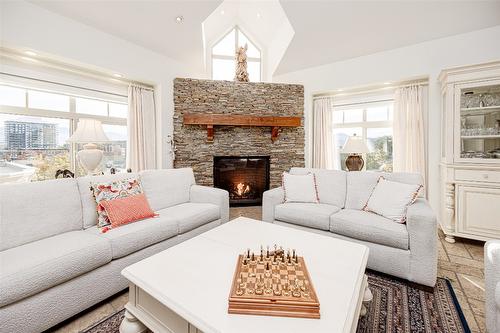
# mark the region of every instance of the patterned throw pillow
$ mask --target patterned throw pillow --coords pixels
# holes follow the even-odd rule
[[[419,191],[421,190],[423,186],[418,184],[416,185],[408,184],[386,180],[382,175],[378,180],[378,181],[370,197],[362,210],[380,215],[399,223],[406,223],[406,214],[408,206],[414,203],[418,196]]]
[[[144,193],[141,194],[133,195],[121,198],[117,198],[108,201],[106,200],[101,201],[101,204],[105,210],[110,221],[112,229],[122,225],[138,221],[144,219],[159,216],[151,208]]]
[[[97,225],[101,232],[105,232],[111,229],[111,223],[108,217],[107,213],[102,204],[103,201],[107,201],[115,199],[143,193],[141,185],[137,178],[131,178],[102,183],[92,183],[91,186],[97,205],[98,224]]]

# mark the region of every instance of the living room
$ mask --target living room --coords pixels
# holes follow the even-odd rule
[[[500,27],[500,1],[225,1],[19,0],[0,3],[0,332],[445,332],[500,332]]]

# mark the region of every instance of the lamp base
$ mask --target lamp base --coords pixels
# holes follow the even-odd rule
[[[361,155],[355,154],[351,154],[346,158],[345,163],[347,170],[352,171],[360,171],[362,170],[364,165],[364,161]]]
[[[97,145],[92,143],[84,144],[84,149],[79,151],[77,154],[77,158],[81,165],[85,170],[89,176],[94,175],[102,160],[103,156],[103,150],[97,149]]]

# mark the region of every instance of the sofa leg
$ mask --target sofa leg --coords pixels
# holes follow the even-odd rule
[[[454,236],[448,235],[446,235],[445,240],[446,241],[449,243],[455,243],[455,239]]]
[[[148,331],[147,327],[142,323],[134,316],[127,310],[126,309],[124,316],[124,318],[120,325],[119,330],[120,333],[143,333]]]

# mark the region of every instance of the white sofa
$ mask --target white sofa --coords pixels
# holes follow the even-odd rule
[[[373,191],[379,177],[383,175],[386,179],[411,184],[422,184],[421,176],[417,174],[401,173],[359,172],[300,168],[291,168],[290,173],[294,174],[315,173],[320,203],[284,203],[284,193],[281,187],[266,191],[263,196],[263,221],[271,222],[363,244],[370,248],[370,255],[368,261],[368,268],[428,286],[435,286],[437,271],[437,224],[435,215],[425,199],[421,197],[407,210],[407,224],[399,224],[381,216],[361,210]]]
[[[195,185],[192,169],[146,170],[138,174],[123,174],[55,180],[22,184],[0,185],[0,333],[43,331],[126,288],[127,283],[120,273],[125,267],[228,221],[229,215],[228,193],[223,190]],[[96,205],[90,190],[90,180],[95,182],[126,178],[138,175],[152,209],[160,216],[115,228],[105,233],[99,233],[96,226]]]
[[[488,332],[492,333],[495,332],[500,332],[500,240],[494,240],[486,242],[484,249],[485,288],[485,299],[486,321],[486,325]]]

